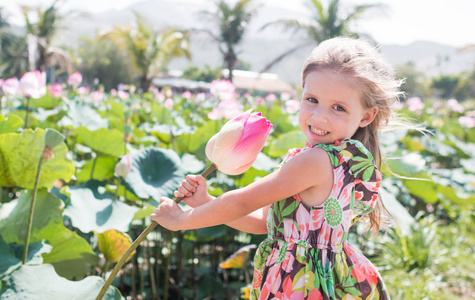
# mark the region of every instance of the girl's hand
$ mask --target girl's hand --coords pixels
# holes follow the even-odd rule
[[[154,211],[151,215],[151,219],[159,224],[164,227],[172,231],[180,230],[180,220],[184,213],[175,201],[165,197],[161,197],[160,200],[160,204]]]
[[[183,200],[186,204],[193,208],[200,206],[207,203],[213,199],[208,193],[207,188],[207,184],[203,176],[199,175],[187,175],[186,178],[174,193],[175,197],[185,197]]]

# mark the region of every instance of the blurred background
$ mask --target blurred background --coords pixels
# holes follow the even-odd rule
[[[205,167],[204,145],[226,121],[251,107],[275,124],[266,145],[249,172],[234,177],[217,172],[209,176],[209,190],[214,196],[246,185],[272,172],[290,148],[303,147],[305,140],[297,125],[301,83],[301,68],[310,51],[323,40],[341,35],[364,39],[377,46],[402,79],[404,95],[394,107],[398,114],[427,129],[426,134],[405,128],[380,134],[385,161],[381,196],[392,217],[386,216],[387,224],[377,236],[367,232],[363,221],[353,226],[348,239],[377,266],[393,299],[475,299],[475,64],[475,36],[469,30],[475,27],[475,1],[461,0],[376,1],[320,0],[0,0],[0,298],[43,299],[94,298],[118,259],[147,225],[160,196],[170,195],[186,174],[201,172]],[[105,299],[248,299],[255,248],[266,236],[250,235],[222,225],[198,230],[171,232],[159,227],[150,234],[120,271]],[[43,165],[38,186],[33,184],[47,128],[56,130],[66,138],[55,150],[55,157]],[[27,208],[33,206],[33,189],[38,191],[29,248],[25,246]],[[26,262],[21,262],[21,252],[30,248]]]

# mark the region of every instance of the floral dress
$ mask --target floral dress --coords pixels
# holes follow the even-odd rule
[[[279,201],[271,205],[267,217],[268,237],[260,244],[254,259],[254,273],[250,299],[391,299],[378,272],[368,259],[346,242],[349,229],[354,222],[372,210],[377,201],[381,180],[381,174],[375,167],[371,153],[357,140],[346,140],[332,145],[321,144],[314,146],[325,150],[329,155],[334,171],[334,182],[332,190],[326,201],[321,205],[310,207],[301,202],[298,195]],[[284,159],[283,164],[308,147],[301,149],[291,149]]]

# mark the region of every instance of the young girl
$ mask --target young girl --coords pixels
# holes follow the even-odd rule
[[[393,115],[391,105],[398,98],[401,81],[395,79],[392,69],[385,63],[377,50],[365,42],[348,38],[335,38],[321,43],[310,55],[303,68],[303,93],[299,115],[299,124],[306,138],[306,146],[302,149],[291,149],[278,170],[244,188],[228,192],[214,199],[207,192],[207,184],[202,176],[189,175],[174,193],[178,197],[187,197],[184,201],[194,209],[184,212],[170,199],[162,197],[160,205],[151,216],[152,220],[171,230],[193,229],[221,224],[225,224],[249,233],[268,234],[267,239],[262,242],[255,255],[251,299],[389,299],[389,295],[377,270],[363,255],[346,242],[350,226],[364,215],[368,216],[372,227],[379,231],[381,201],[377,198],[381,180],[380,168],[381,162],[378,132]]]

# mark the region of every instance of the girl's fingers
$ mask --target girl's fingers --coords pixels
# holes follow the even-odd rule
[[[193,194],[195,190],[190,191],[190,190],[181,185],[181,186],[178,187],[178,192],[179,192],[188,197],[193,195]]]
[[[178,198],[181,198],[186,196],[182,193],[178,191],[174,191],[174,196]]]

